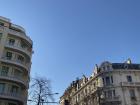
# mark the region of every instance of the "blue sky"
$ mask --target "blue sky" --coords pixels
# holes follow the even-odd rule
[[[32,60],[32,68],[31,75],[33,76],[37,74],[44,76],[51,79],[52,83],[53,91],[60,93],[58,97],[61,96],[66,87],[70,84],[70,82],[83,75],[84,74],[88,76],[93,72],[93,68],[96,63],[99,64],[103,61],[108,60],[112,62],[124,62],[127,58],[131,58],[133,62],[140,63],[140,25],[140,0],[0,0],[0,15],[10,18],[14,23],[22,26],[26,29],[28,36],[30,36],[34,43],[34,52]]]

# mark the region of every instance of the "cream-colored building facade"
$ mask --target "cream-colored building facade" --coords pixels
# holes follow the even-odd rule
[[[63,95],[60,99],[60,105],[140,105],[140,64],[138,64],[132,63],[130,59],[123,63],[112,63],[107,61],[103,62],[100,66],[96,65],[92,74],[91,77],[88,78],[84,76],[80,79],[78,79],[72,82],[70,86],[66,89]]]
[[[24,28],[21,27],[12,23],[11,23],[10,19],[5,18],[0,16],[0,105],[26,105],[27,103],[28,90],[30,77],[31,60],[32,52],[32,41],[26,34]]]

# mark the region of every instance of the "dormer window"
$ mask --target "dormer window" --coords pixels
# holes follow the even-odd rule
[[[124,69],[128,69],[128,65],[126,63],[124,66]]]

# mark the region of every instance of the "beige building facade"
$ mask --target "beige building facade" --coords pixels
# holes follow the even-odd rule
[[[80,79],[78,79],[72,82],[70,86],[66,89],[63,95],[60,99],[60,105],[140,105],[140,64],[138,64],[132,63],[130,59],[129,58],[126,62],[122,63],[112,63],[107,61],[103,62],[100,66],[96,65],[94,69],[94,71],[90,77],[88,78],[84,76]]]
[[[26,34],[24,28],[21,27],[12,23],[11,23],[10,19],[5,18],[0,16],[0,105],[26,105],[27,101],[28,92],[27,91],[29,86],[30,74],[31,63],[32,49],[32,41]]]

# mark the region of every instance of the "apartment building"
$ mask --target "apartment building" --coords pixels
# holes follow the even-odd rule
[[[28,93],[27,91],[29,86],[30,72],[31,65],[32,47],[32,41],[26,34],[24,28],[21,27],[12,23],[11,23],[10,19],[5,18],[0,16],[0,105],[26,105],[27,101],[27,97]]]
[[[96,65],[94,69],[94,71],[90,77],[88,78],[84,76],[80,79],[77,79],[71,83],[71,84],[65,91],[62,97],[60,97],[60,105],[140,105],[140,64],[132,63],[130,59],[128,59],[128,60],[122,63],[113,63],[106,61],[102,63],[101,64],[100,66]]]

